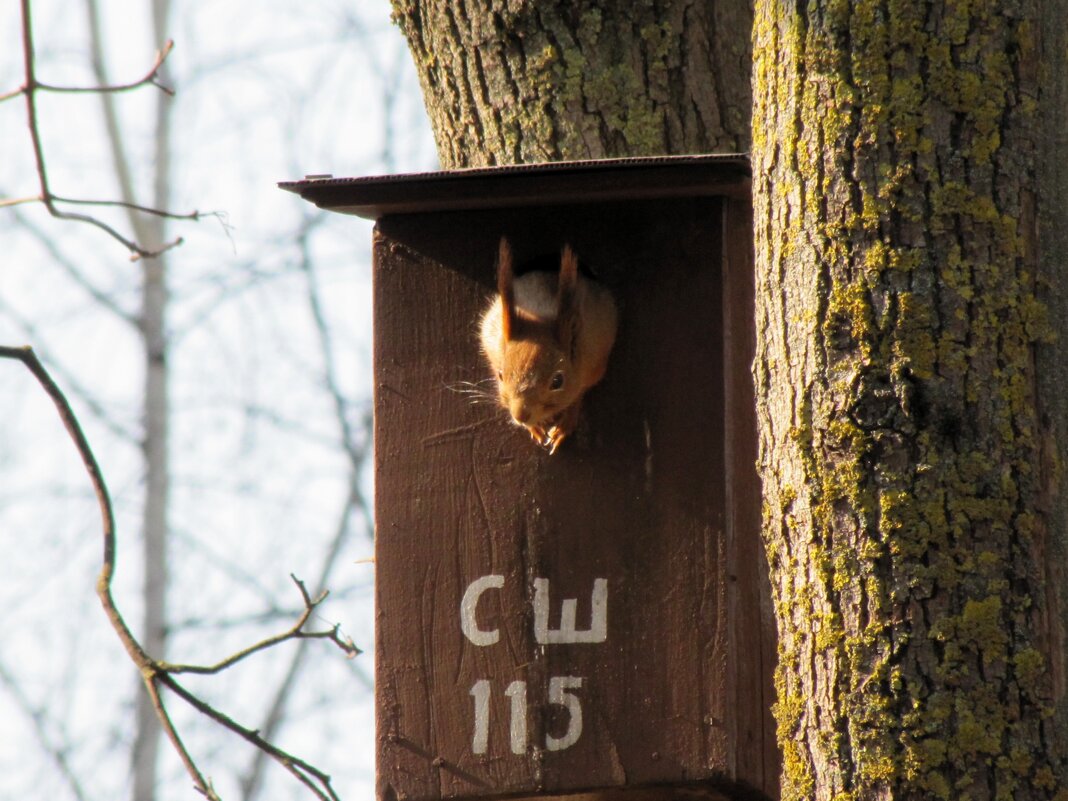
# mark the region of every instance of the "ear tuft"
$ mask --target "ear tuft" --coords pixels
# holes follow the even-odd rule
[[[513,281],[514,281],[511,246],[506,238],[502,236],[499,245],[497,272],[497,286],[501,301],[502,309],[501,332],[504,341],[510,341],[515,327],[516,316]]]
[[[561,256],[561,263],[557,287],[557,309],[556,330],[557,340],[565,350],[570,350],[574,336],[574,325],[576,321],[576,312],[574,308],[575,296],[578,278],[578,261],[577,257],[569,244],[564,244]]]

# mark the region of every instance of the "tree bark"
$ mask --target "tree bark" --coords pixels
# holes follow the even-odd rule
[[[1057,491],[1068,443],[1068,363],[1064,358],[1063,343],[1068,342],[1068,297],[1064,256],[1068,249],[1068,163],[1063,156],[1068,149],[1068,49],[1068,0],[1046,0],[1040,7],[1038,26],[1041,33],[1042,82],[1038,114],[1040,136],[1038,142],[1036,187],[1038,194],[1038,268],[1039,296],[1048,311],[1053,341],[1039,346],[1036,362],[1046,472],[1054,474],[1042,498],[1050,540],[1046,559],[1049,669],[1059,746],[1068,751],[1068,677],[1065,664],[1068,657],[1068,494]]]
[[[1051,686],[1050,669],[1061,664],[1050,603],[1049,516],[1055,456],[1039,404],[1036,348],[1052,334],[1046,307],[1038,298],[1038,147],[1042,139],[1041,28],[1036,4],[859,2],[757,3],[754,42],[754,172],[758,352],[755,364],[765,502],[765,532],[780,639],[776,711],[784,760],[784,799],[1048,799],[1068,796],[1050,718],[1064,689]]]
[[[1058,721],[1065,721],[1063,562],[1068,549],[1068,505],[1055,486],[1068,435],[1063,359],[1052,342],[1068,338],[1068,312],[1057,254],[1068,248],[1063,223],[1068,171],[1064,167],[1066,2],[994,4],[759,0],[753,30],[753,139],[758,351],[755,366],[768,554],[780,640],[776,711],[783,754],[785,799],[1068,799]],[[412,46],[444,167],[745,148],[748,140],[735,124],[749,113],[749,95],[732,80],[748,71],[744,8],[711,4],[532,4],[517,0],[394,0],[395,13]]]
[[[537,2],[530,0],[393,0],[394,16],[407,37],[417,68],[443,168],[674,153],[737,152],[747,149],[749,129],[750,5],[743,0],[709,3],[680,0]]]

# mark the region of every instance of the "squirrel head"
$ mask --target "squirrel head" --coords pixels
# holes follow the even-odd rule
[[[578,319],[575,310],[575,295],[578,278],[577,258],[569,246],[563,249],[560,272],[555,281],[555,315],[543,317],[528,309],[517,306],[511,255],[507,240],[501,239],[498,269],[500,331],[497,358],[489,357],[497,371],[500,402],[519,425],[546,427],[564,410],[580,398],[585,390],[575,372],[575,349]]]

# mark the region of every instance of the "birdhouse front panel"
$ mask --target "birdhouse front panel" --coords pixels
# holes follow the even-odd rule
[[[762,628],[756,570],[739,564],[737,513],[726,505],[741,420],[731,420],[727,370],[732,369],[725,282],[725,199],[692,197],[394,215],[379,220],[375,235],[377,688],[380,798],[418,801],[716,781],[761,787],[766,781],[767,632]],[[516,272],[559,269],[562,248],[571,247],[585,277],[612,292],[618,311],[618,330],[604,378],[587,392],[575,430],[551,453],[501,405],[478,325],[496,291],[495,272],[502,236],[508,241]],[[747,619],[731,618],[739,605],[752,607]]]

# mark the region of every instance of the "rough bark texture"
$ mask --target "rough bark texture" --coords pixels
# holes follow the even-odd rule
[[[744,0],[709,3],[680,0],[573,2],[530,0],[393,0],[394,16],[409,42],[420,77],[442,164],[445,168],[639,155],[745,151],[749,136],[750,4]]]
[[[812,0],[798,4],[759,0],[754,29],[754,167],[758,353],[755,365],[765,502],[765,533],[780,635],[777,716],[784,755],[784,799],[1062,799],[1068,796],[1049,717],[1063,692],[1060,645],[1051,619],[1049,515],[1056,456],[1037,398],[1036,348],[1053,333],[1038,286],[1038,145],[1041,125],[1043,45],[1037,3]]]
[[[1040,130],[1037,185],[1039,198],[1039,296],[1046,304],[1054,337],[1052,342],[1038,347],[1036,360],[1043,428],[1047,435],[1046,453],[1058,482],[1063,484],[1064,460],[1068,447],[1068,363],[1064,356],[1064,347],[1068,340],[1068,261],[1064,256],[1068,251],[1068,169],[1068,61],[1068,0],[1047,0],[1041,5],[1042,68],[1043,82],[1039,112]],[[1047,559],[1049,574],[1047,587],[1050,637],[1050,674],[1061,743],[1068,743],[1068,603],[1068,494],[1053,486],[1045,499],[1049,505],[1048,528],[1051,534],[1050,549]]]

